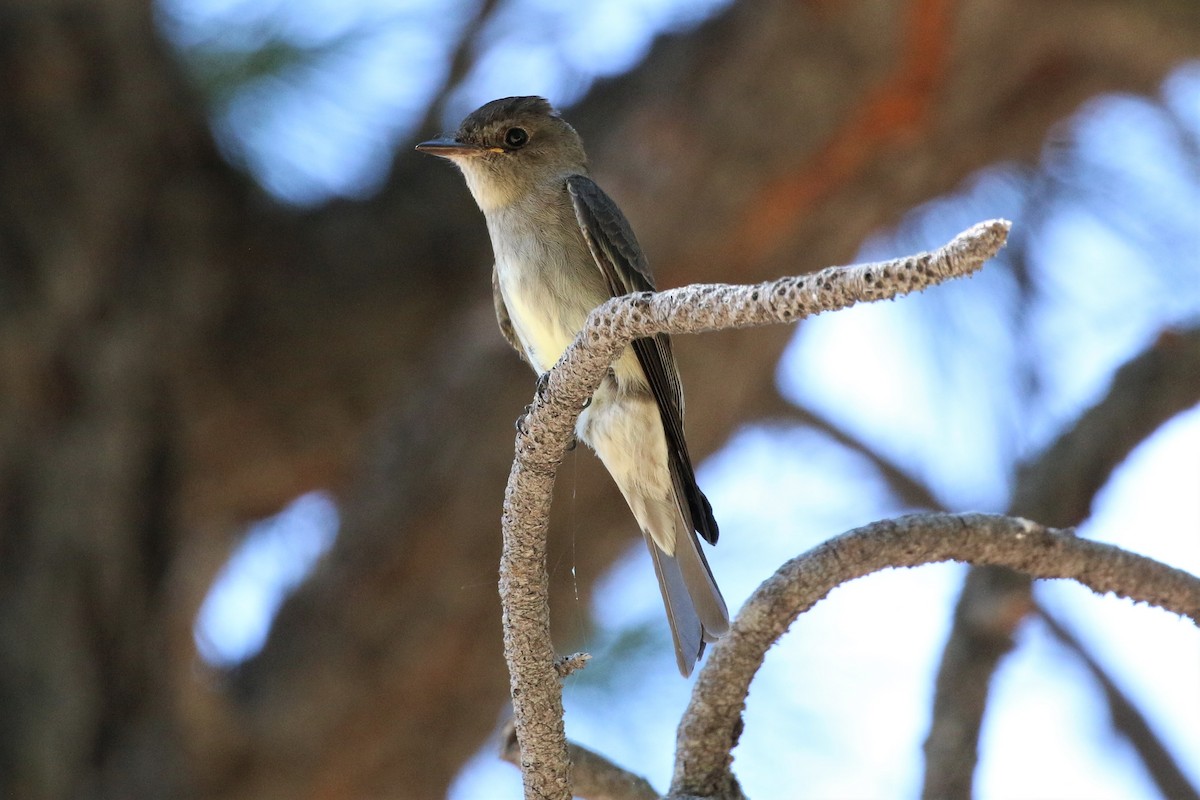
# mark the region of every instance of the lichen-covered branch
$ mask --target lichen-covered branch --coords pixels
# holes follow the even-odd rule
[[[729,766],[749,685],[768,649],[801,613],[812,607],[838,585],[887,567],[910,567],[946,561],[1005,566],[1036,578],[1069,578],[1099,593],[1112,593],[1187,616],[1200,627],[1200,578],[1112,546],[1076,538],[1070,530],[1054,530],[1020,518],[978,514],[928,514],[874,523],[830,540],[785,564],[757,589],[738,614],[728,635],[714,647],[694,686],[691,700],[680,726],[671,796],[725,797],[732,782]]]
[[[659,800],[660,796],[646,779],[628,771],[601,755],[574,742],[568,742],[567,746],[571,764],[572,789],[575,796],[584,800]],[[501,758],[517,766],[521,764],[520,751],[513,726],[510,722],[502,734]]]
[[[582,331],[551,372],[543,392],[535,399],[516,443],[516,453],[504,500],[500,588],[503,610],[504,650],[509,669],[515,723],[527,798],[570,798],[569,760],[563,723],[562,696],[549,629],[548,580],[546,572],[546,530],[554,477],[571,437],[578,413],[618,354],[635,338],[661,333],[678,334],[791,322],[819,313],[848,307],[856,303],[898,297],[977,270],[1003,246],[1011,223],[1000,219],[975,225],[936,251],[868,265],[830,268],[806,277],[788,277],[754,286],[696,285],[659,293],[645,293],[612,299],[593,311]]]

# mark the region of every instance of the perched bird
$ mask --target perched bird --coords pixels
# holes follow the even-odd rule
[[[496,312],[502,333],[539,375],[546,374],[570,344],[592,310],[610,297],[654,289],[645,257],[620,209],[588,175],[587,161],[580,135],[541,97],[512,97],[491,101],[466,117],[453,137],[423,142],[416,149],[449,159],[461,169],[471,193],[485,216],[495,256],[492,279]],[[697,484],[683,432],[683,396],[668,336],[635,340],[619,357],[578,419],[576,435],[596,452],[612,476],[636,518],[650,551],[671,626],[679,670],[688,677],[706,645],[728,631],[728,613],[696,535],[715,545],[719,531],[709,503]]]

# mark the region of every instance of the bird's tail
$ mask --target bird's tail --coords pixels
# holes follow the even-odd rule
[[[729,623],[727,607],[714,579],[695,532],[684,521],[680,513],[656,514],[647,527],[673,525],[673,532],[646,530],[645,536],[655,569],[671,628],[679,670],[686,677],[690,675],[707,642],[715,641],[728,630]],[[667,554],[655,541],[668,542],[674,540],[674,554]],[[674,512],[665,502],[660,508]]]

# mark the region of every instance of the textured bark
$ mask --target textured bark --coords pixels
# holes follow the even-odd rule
[[[572,786],[575,796],[587,800],[659,800],[661,796],[644,778],[629,772],[599,754],[573,742],[568,742]],[[515,728],[510,725],[505,727],[501,757],[518,768],[522,765],[521,751],[517,741]]]
[[[365,203],[332,203],[308,214],[278,209],[216,155],[199,103],[155,33],[147,0],[0,0],[0,709],[0,795],[7,797],[436,797],[490,730],[506,699],[495,588],[502,486],[512,451],[512,420],[532,393],[532,378],[503,346],[490,318],[484,226],[461,183],[442,166],[401,153],[383,191]],[[1200,53],[1200,13],[1192,2],[865,1],[852,4],[743,3],[689,35],[662,41],[635,73],[599,87],[569,116],[587,140],[598,176],[630,216],[664,287],[697,281],[747,282],[849,260],[863,236],[996,159],[1036,157],[1049,126],[1101,90],[1152,91],[1171,67]],[[265,651],[232,676],[198,671],[189,631],[198,602],[241,525],[318,486],[338,492],[344,525],[332,555],[285,607]],[[689,398],[689,440],[697,456],[713,450],[736,425],[769,404],[774,367],[785,331],[710,336],[677,348]],[[636,533],[615,490],[583,453],[569,501],[555,506],[578,534],[570,544],[582,592]],[[571,573],[556,573],[551,594],[566,601]]]

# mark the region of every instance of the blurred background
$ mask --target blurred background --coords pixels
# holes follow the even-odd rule
[[[495,755],[508,704],[496,591],[500,510],[517,416],[533,392],[533,377],[499,336],[492,313],[485,225],[453,167],[410,150],[495,96],[546,95],[585,137],[594,174],[629,216],[663,288],[694,282],[749,282],[936,247],[973,222],[999,216],[1015,221],[1009,247],[974,278],[787,327],[679,339],[689,441],[723,533],[709,560],[733,610],[785,560],[860,523],[921,509],[1018,513],[1200,573],[1200,5],[1176,0],[749,2],[625,0],[575,6],[535,0],[93,0],[0,1],[0,798],[520,798],[520,776]],[[876,574],[840,588],[792,627],[753,684],[734,768],[749,797],[1197,798],[1200,787],[1200,632],[1186,620],[1074,587],[942,565]],[[691,685],[677,674],[656,584],[632,517],[592,453],[579,448],[560,467],[552,521],[553,627],[559,652],[591,651],[593,662],[565,682],[568,735],[667,789],[677,724]],[[982,712],[959,738],[968,758],[922,747],[975,696]],[[965,647],[978,672],[955,660]]]

